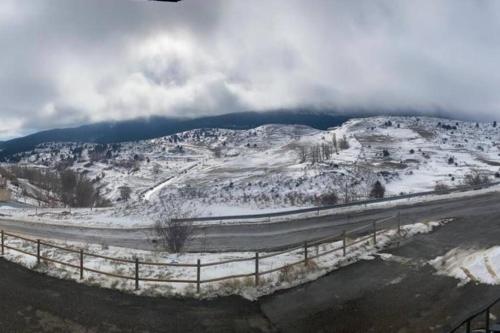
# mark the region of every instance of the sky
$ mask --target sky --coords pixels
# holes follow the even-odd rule
[[[458,118],[467,117],[488,120],[500,118],[500,1],[408,0],[396,1],[366,0],[346,1],[324,0],[184,0],[178,4],[136,0],[0,0],[0,140],[44,129],[154,115],[191,117],[251,110],[259,111],[294,108],[390,110],[447,110]]]

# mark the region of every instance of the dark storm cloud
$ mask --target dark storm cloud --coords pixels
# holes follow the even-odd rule
[[[40,129],[96,121],[152,115],[190,116],[230,112],[248,109],[262,110],[280,108],[309,107],[338,108],[448,110],[461,117],[469,115],[486,118],[499,117],[500,55],[500,8],[495,1],[362,1],[302,0],[248,1],[230,0],[218,1],[186,0],[176,4],[120,0],[45,0],[29,1],[1,0],[0,5],[0,138]]]

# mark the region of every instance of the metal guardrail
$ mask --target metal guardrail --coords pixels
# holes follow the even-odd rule
[[[487,188],[500,184],[500,182],[471,186],[460,186],[444,191],[433,191],[421,192],[403,195],[384,198],[360,201],[342,204],[331,205],[293,210],[279,212],[259,214],[239,215],[218,216],[200,217],[175,219],[175,221],[184,222],[222,221],[225,220],[238,220],[251,219],[268,218],[286,216],[312,212],[318,212],[331,209],[349,207],[368,204],[392,201],[417,197],[421,196],[437,194],[439,195]]]

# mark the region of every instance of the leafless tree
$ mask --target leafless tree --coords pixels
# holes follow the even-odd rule
[[[322,152],[323,160],[329,160],[331,156],[332,153],[331,148],[330,146],[326,144],[322,144],[321,149],[322,147]]]
[[[307,158],[307,150],[305,146],[301,145],[299,146],[298,147],[299,163],[303,163],[306,162]]]
[[[378,175],[369,168],[371,167],[364,167],[357,164],[353,166],[353,171],[354,177],[357,181],[358,185],[357,186],[360,196],[365,199],[369,198],[372,189],[372,185],[378,180]]]
[[[219,146],[217,146],[212,149],[215,159],[216,158],[221,158],[222,154],[222,148]]]
[[[338,144],[336,136],[336,133],[333,133],[332,136],[332,145],[334,149],[336,154],[338,153]]]
[[[343,203],[348,203],[354,201],[358,195],[355,185],[355,181],[351,176],[347,175],[344,175],[340,177],[335,181],[339,189],[339,193],[341,200],[342,198]]]
[[[120,196],[121,200],[126,201],[127,201],[130,199],[132,190],[131,189],[129,186],[122,186],[119,188],[120,192]]]
[[[481,173],[477,170],[472,169],[470,173],[465,175],[464,179],[464,183],[467,185],[471,186],[482,185],[490,183],[490,179],[485,175],[481,175]]]
[[[152,172],[155,177],[155,178],[160,174],[161,168],[160,164],[156,163],[153,165]]]
[[[191,222],[187,222],[179,221],[179,219],[189,217],[189,214],[183,211],[180,205],[168,200],[162,199],[161,202],[162,206],[160,216],[160,218],[155,222],[154,231],[159,246],[163,249],[173,253],[177,253],[182,252],[186,244],[192,237],[194,233],[194,229]]]
[[[349,143],[345,135],[339,140],[339,147],[341,150],[345,150],[350,148]]]

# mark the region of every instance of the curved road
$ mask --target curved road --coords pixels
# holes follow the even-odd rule
[[[349,231],[371,222],[394,217],[400,212],[402,225],[421,221],[451,217],[472,217],[487,213],[494,214],[500,214],[500,193],[494,192],[470,197],[448,199],[416,204],[408,204],[391,208],[364,210],[358,213],[346,213],[278,222],[263,222],[247,224],[208,225],[196,227],[196,235],[188,245],[188,251],[259,251],[277,249],[337,234],[344,230]],[[5,220],[0,220],[0,228],[11,232],[24,234],[36,238],[48,238],[95,243],[141,249],[155,249],[152,240],[154,236],[152,228],[120,229],[100,228],[54,225],[32,222]]]
[[[51,278],[6,261],[0,258],[0,332],[59,332],[63,333],[132,332],[347,332],[403,332],[408,333],[445,332],[470,314],[500,296],[500,286],[474,283],[458,286],[458,280],[439,274],[426,262],[457,247],[472,248],[498,246],[500,237],[500,214],[480,209],[470,218],[460,217],[428,234],[417,235],[382,251],[393,256],[361,261],[338,269],[317,280],[292,289],[280,291],[252,302],[233,296],[204,301],[188,299],[141,297],[106,289],[101,289],[70,281]],[[500,319],[500,309],[494,309],[492,314]]]

